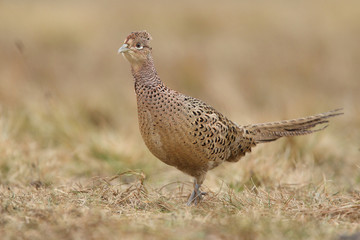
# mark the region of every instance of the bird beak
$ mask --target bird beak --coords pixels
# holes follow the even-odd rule
[[[124,44],[119,48],[118,53],[118,54],[123,53],[124,53],[130,50],[128,47],[128,44]]]

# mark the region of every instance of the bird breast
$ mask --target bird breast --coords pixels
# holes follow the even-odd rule
[[[174,93],[171,93],[167,90],[151,89],[147,90],[145,89],[142,93],[137,95],[138,111],[140,132],[146,145],[155,156],[167,164],[174,166],[178,168],[182,168],[182,165],[187,166],[195,164],[193,155],[194,147],[192,145],[189,133],[190,125],[185,111],[181,102]]]

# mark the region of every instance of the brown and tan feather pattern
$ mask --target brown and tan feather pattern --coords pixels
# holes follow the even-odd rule
[[[298,119],[286,120],[278,122],[273,122],[257,124],[248,125],[244,127],[249,135],[252,135],[256,143],[261,143],[266,142],[273,141],[281,137],[296,136],[310,134],[324,129],[328,126],[326,125],[321,128],[313,129],[318,125],[330,122],[329,121],[328,118],[343,114],[341,111],[343,109],[337,109],[332,111]]]
[[[137,99],[139,125],[141,134],[146,145],[153,154],[162,161],[194,177],[194,190],[188,201],[188,205],[199,202],[203,194],[199,189],[205,178],[207,172],[225,161],[236,162],[257,144],[272,141],[284,136],[295,136],[309,134],[325,128],[314,129],[316,125],[327,123],[329,118],[342,114],[340,109],[308,117],[284,121],[240,126],[228,119],[209,105],[198,99],[184,95],[165,86],[158,76],[154,64],[149,43],[152,38],[146,31],[132,32],[126,39],[119,51],[131,64],[131,69],[135,82],[135,91]]]

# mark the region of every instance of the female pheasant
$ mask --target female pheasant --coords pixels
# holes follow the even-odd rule
[[[342,114],[339,109],[316,115],[298,119],[242,126],[236,124],[212,107],[200,100],[185,95],[169,88],[160,80],[155,68],[151,48],[149,44],[152,39],[149,33],[145,31],[131,33],[125,40],[119,51],[131,64],[131,71],[135,81],[135,91],[137,99],[139,125],[142,137],[146,145],[153,154],[162,161],[194,177],[194,189],[188,200],[187,205],[196,204],[201,200],[204,193],[200,192],[200,187],[204,180],[207,172],[224,162],[236,162],[259,143],[269,142],[281,137],[303,135],[319,131],[326,127],[314,129],[315,125],[327,123],[329,118]]]

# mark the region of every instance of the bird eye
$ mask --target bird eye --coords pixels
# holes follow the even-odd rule
[[[143,49],[143,45],[142,47],[141,43],[137,43],[136,46],[137,49]]]

